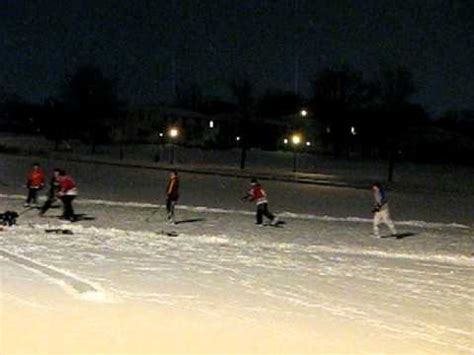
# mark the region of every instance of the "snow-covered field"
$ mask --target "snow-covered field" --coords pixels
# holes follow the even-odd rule
[[[151,170],[39,160],[49,170],[62,165],[79,183],[80,195],[75,204],[76,212],[88,217],[74,224],[63,224],[57,218],[61,209],[51,209],[45,218],[38,217],[36,211],[25,212],[19,219],[17,226],[0,231],[0,353],[94,353],[219,352],[345,352],[470,354],[474,351],[473,206],[472,175],[456,181],[462,188],[451,191],[390,191],[392,217],[404,238],[371,239],[371,191],[366,190],[265,181],[271,209],[288,223],[282,228],[254,226],[254,206],[239,201],[248,186],[247,179],[189,174],[181,174],[182,196],[177,211],[178,225],[164,224],[163,194],[167,173]],[[21,210],[25,192],[22,186],[32,158],[0,155],[0,210]],[[45,233],[56,228],[59,233]],[[61,234],[62,229],[74,234]]]

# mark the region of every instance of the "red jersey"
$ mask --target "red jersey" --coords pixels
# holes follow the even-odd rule
[[[179,197],[179,180],[178,176],[174,176],[169,179],[166,191],[167,197],[168,199],[173,201],[177,201]]]
[[[266,194],[260,184],[254,184],[256,185],[252,185],[252,186],[248,192],[248,197],[250,201],[255,201],[257,205],[265,203],[267,203]]]
[[[70,177],[70,176],[67,175],[63,176],[59,176],[58,180],[59,184],[59,194],[62,195],[77,195],[77,189],[75,181]]]
[[[39,188],[43,187],[45,180],[44,172],[39,168],[35,169],[32,169],[29,173],[27,179],[27,186],[30,188]]]

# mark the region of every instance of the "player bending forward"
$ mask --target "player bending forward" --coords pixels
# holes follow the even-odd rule
[[[271,220],[272,225],[278,225],[278,217],[273,215],[268,209],[268,201],[266,197],[266,194],[262,187],[256,178],[251,178],[251,186],[249,190],[243,199],[250,201],[255,202],[257,207],[256,216],[256,224],[262,227],[263,217],[264,216]]]

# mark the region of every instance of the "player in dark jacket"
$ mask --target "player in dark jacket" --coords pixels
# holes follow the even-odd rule
[[[59,191],[59,187],[60,189],[58,178],[60,170],[61,169],[55,168],[53,172],[53,176],[51,177],[49,190],[48,192],[47,199],[41,208],[40,211],[39,216],[43,216],[49,208],[51,208],[52,204],[57,200],[57,194]]]
[[[243,199],[256,203],[257,208],[256,215],[256,224],[260,226],[263,225],[263,216],[264,216],[271,220],[272,225],[278,225],[278,218],[271,213],[268,208],[268,201],[266,197],[266,193],[256,178],[251,178],[251,186],[249,190]]]
[[[372,212],[374,213],[373,222],[373,236],[380,238],[379,225],[383,223],[387,225],[393,235],[396,235],[397,233],[395,226],[390,217],[388,201],[385,191],[381,184],[377,182],[372,184],[372,191],[373,189],[375,203]]]
[[[179,179],[177,170],[173,170],[170,175],[167,185],[166,192],[166,201],[167,217],[167,221],[174,224],[175,222],[175,206],[179,198]]]

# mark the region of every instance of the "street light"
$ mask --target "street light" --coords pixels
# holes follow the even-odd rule
[[[294,134],[291,138],[291,140],[294,146],[296,146],[300,144],[301,142],[301,136],[297,134]]]
[[[293,145],[293,172],[297,172],[296,171],[297,146],[301,143],[301,136],[298,134],[293,134],[291,138],[291,141]]]
[[[170,128],[169,132],[169,136],[172,138],[176,138],[179,134],[179,130],[176,128]]]
[[[178,128],[173,127],[169,129],[168,134],[170,138],[171,144],[171,151],[170,164],[174,164],[174,140],[179,136],[179,132]]]
[[[164,135],[164,133],[163,132],[159,132],[158,136],[157,145],[157,150],[154,159],[154,160],[157,164],[160,160],[161,153],[162,147],[162,142]]]
[[[308,114],[307,110],[303,109],[300,111],[300,115],[303,117],[306,117]]]

